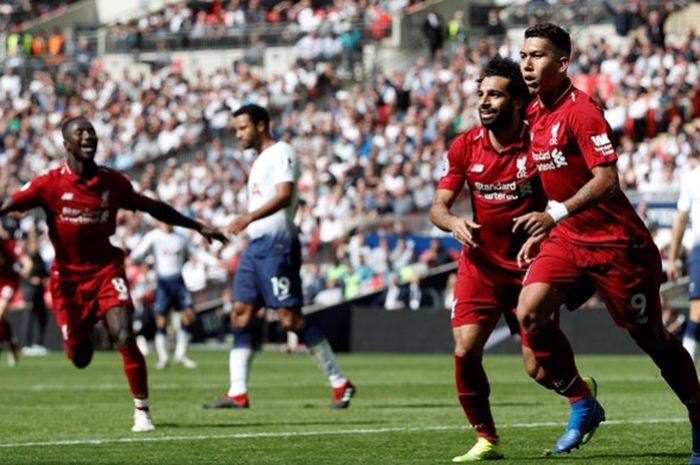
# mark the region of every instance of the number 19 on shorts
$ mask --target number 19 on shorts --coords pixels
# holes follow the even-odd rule
[[[272,287],[273,294],[281,301],[286,299],[290,297],[290,291],[291,283],[289,278],[284,276],[274,277],[270,279]]]

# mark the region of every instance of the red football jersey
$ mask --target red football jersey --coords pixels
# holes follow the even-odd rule
[[[549,199],[562,202],[573,196],[580,188],[592,178],[591,169],[600,165],[616,162],[617,158],[612,142],[613,134],[600,109],[590,97],[570,84],[551,108],[543,108],[537,98],[529,105],[527,115],[531,129],[531,154],[539,172],[543,187]],[[650,234],[624,194],[619,193],[557,224],[551,235],[560,235],[576,243],[616,246],[645,245],[652,241]]]
[[[538,177],[536,169],[528,153],[529,142],[526,125],[518,138],[500,153],[495,150],[489,139],[487,129],[480,126],[459,136],[452,144],[448,153],[445,173],[439,182],[437,188],[460,192],[467,182],[470,192],[474,219],[482,227],[472,232],[480,246],[476,249],[465,248],[467,254],[477,254],[491,263],[512,270],[521,270],[517,265],[516,256],[527,236],[524,232],[512,234],[513,218],[531,211],[543,211],[546,206],[547,200]]]
[[[16,281],[20,278],[17,271],[15,268],[18,258],[15,248],[16,248],[16,242],[9,238],[4,239],[0,239],[0,281]]]
[[[80,279],[103,270],[105,266],[121,262],[124,257],[124,252],[110,243],[110,236],[115,232],[117,213],[119,209],[141,210],[154,200],[135,192],[129,180],[117,171],[100,166],[97,173],[92,179],[86,180],[72,172],[68,166],[65,165],[37,177],[12,196],[12,200],[23,210],[39,207],[43,208],[47,216],[49,235],[55,251],[55,259],[52,267],[63,280]]]

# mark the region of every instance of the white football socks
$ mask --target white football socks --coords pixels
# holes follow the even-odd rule
[[[231,397],[247,393],[248,380],[250,368],[253,356],[253,349],[248,347],[230,349],[229,359],[230,385],[227,395]]]
[[[323,338],[320,342],[310,347],[308,345],[307,347],[321,371],[328,377],[330,383],[333,388],[341,387],[347,382],[347,378],[343,374],[338,364],[337,360],[331,347],[326,338]]]

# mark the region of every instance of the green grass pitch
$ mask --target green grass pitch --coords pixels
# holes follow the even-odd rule
[[[152,410],[157,429],[152,433],[131,434],[133,406],[117,353],[97,353],[91,366],[81,371],[72,367],[62,354],[23,359],[14,371],[0,358],[0,465],[43,464],[185,464],[325,465],[334,464],[448,464],[453,456],[465,453],[474,441],[454,393],[452,355],[339,355],[341,365],[359,389],[348,411],[329,410],[330,389],[309,356],[265,352],[255,357],[250,385],[251,410],[202,410],[201,404],[221,396],[228,384],[227,351],[193,351],[192,356],[200,365],[195,371],[176,367],[155,371],[153,354],[148,358]],[[642,356],[578,356],[580,372],[597,377],[600,400],[606,409],[608,418],[589,445],[564,456],[544,457],[543,450],[552,448],[569,415],[566,400],[536,385],[524,373],[518,356],[486,356],[486,367],[491,383],[493,412],[500,429],[505,459],[497,463],[594,465],[603,464],[686,464],[690,449],[690,434],[685,412],[650,361]]]

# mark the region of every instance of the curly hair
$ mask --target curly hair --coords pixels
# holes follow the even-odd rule
[[[528,88],[523,79],[518,63],[508,58],[504,58],[496,54],[486,65],[483,71],[483,77],[479,81],[480,84],[484,77],[499,76],[509,80],[507,89],[512,99],[518,98],[523,99],[526,105],[531,98]]]

